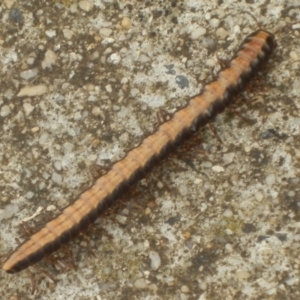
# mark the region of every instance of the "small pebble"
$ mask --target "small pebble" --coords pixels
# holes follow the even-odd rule
[[[2,221],[4,219],[8,219],[12,217],[13,215],[19,211],[19,207],[15,204],[10,204],[6,206],[5,205],[4,211],[3,209],[1,214],[0,212],[0,221]]]
[[[10,9],[12,8],[15,2],[15,0],[4,0],[4,2],[7,8]]]
[[[70,143],[71,142],[67,142],[63,144],[63,147],[64,153],[68,153],[72,152],[75,147],[74,144]]]
[[[223,155],[223,160],[225,165],[226,163],[226,165],[232,163],[233,160],[235,156],[235,153],[233,152],[229,152],[231,153],[227,153]]]
[[[294,61],[298,61],[299,59],[299,57],[295,51],[291,51],[289,55],[290,55],[290,58]]]
[[[60,171],[61,169],[61,162],[60,161],[56,161],[55,163],[54,161],[54,166],[56,170]]]
[[[21,12],[18,8],[14,8],[10,11],[10,15],[9,15],[11,20],[16,23],[20,23],[18,24],[22,23],[23,19],[23,17]]]
[[[31,128],[31,132],[34,133],[38,132],[40,129],[40,128],[36,126],[36,127]]]
[[[47,86],[43,85],[38,85],[34,86],[27,86],[21,89],[17,96],[18,97],[22,97],[27,96],[31,97],[32,96],[39,96],[44,94],[48,91]]]
[[[247,270],[244,270],[240,269],[236,271],[236,276],[239,281],[242,282],[248,279],[251,275]]]
[[[159,252],[154,251],[150,251],[149,253],[149,257],[151,261],[151,269],[154,270],[158,270],[159,266],[160,268],[161,263],[161,259],[158,253]]]
[[[292,25],[292,29],[296,30],[294,29],[300,29],[300,23],[297,23]]]
[[[56,36],[56,31],[51,29],[50,30],[46,30],[45,33],[49,38],[52,38]]]
[[[121,22],[122,27],[126,29],[130,29],[131,25],[131,21],[128,17],[124,17]]]
[[[23,79],[28,80],[29,80],[35,77],[38,73],[38,69],[36,68],[32,69],[26,70],[20,73],[20,75]]]
[[[205,37],[204,39],[203,37],[202,43],[203,47],[209,50],[213,51],[216,47],[216,41],[213,39],[209,37]]]
[[[212,167],[212,170],[217,173],[224,172],[224,168],[222,166],[216,165]]]
[[[110,84],[109,84],[105,86],[106,91],[109,93],[113,92],[112,91],[112,88]]]
[[[134,284],[135,287],[139,289],[143,289],[147,288],[147,284],[145,280],[146,279],[141,278],[137,280],[136,280]]]
[[[229,209],[227,209],[223,212],[223,216],[227,218],[231,218],[233,216],[233,212]]]
[[[266,183],[270,186],[275,184],[276,179],[275,174],[269,174],[266,178]]]
[[[39,143],[40,145],[44,145],[48,139],[49,135],[47,132],[43,132],[40,137],[39,139]]]
[[[45,54],[44,60],[42,62],[42,67],[43,69],[50,68],[55,64],[57,59],[57,55],[51,50],[47,50]]]
[[[189,290],[188,286],[184,285],[181,287],[181,292],[184,293],[189,293],[190,290]]]
[[[68,29],[63,29],[63,34],[65,38],[69,40],[73,37],[74,33],[72,30]]]
[[[191,34],[191,39],[195,40],[198,39],[206,33],[206,29],[203,27],[199,27],[201,26],[197,27],[196,27]]]
[[[119,64],[121,60],[121,58],[119,54],[115,53],[113,53],[113,55],[112,53],[108,59],[108,62],[112,64]]]
[[[86,12],[90,12],[93,8],[94,4],[93,5],[93,1],[89,0],[81,0],[83,1],[79,1],[79,5],[80,9],[81,9]]]
[[[212,28],[217,28],[219,25],[220,24],[220,20],[215,18],[214,18],[210,20],[209,23]]]
[[[233,248],[231,244],[229,244],[229,243],[225,245],[225,249],[227,253],[232,253],[233,252]]]
[[[121,224],[124,224],[122,225],[126,224],[127,220],[127,217],[122,215],[117,215],[115,219]]]
[[[55,211],[57,209],[56,206],[52,205],[50,205],[45,209],[48,211]]]
[[[101,28],[100,30],[100,34],[105,37],[109,37],[112,33],[113,32],[112,29],[108,28]]]
[[[101,109],[98,107],[93,107],[92,112],[93,115],[96,116],[97,116],[101,115]]]
[[[11,112],[10,107],[7,105],[3,105],[0,112],[1,117],[5,117],[9,115]]]
[[[26,116],[29,116],[32,112],[34,110],[34,106],[33,106],[29,103],[24,103],[23,106],[24,111]]]
[[[6,99],[11,100],[13,98],[14,94],[13,90],[11,89],[9,89],[5,91],[4,96]]]
[[[223,28],[218,28],[216,31],[216,36],[222,40],[225,40],[228,35],[228,32]]]
[[[59,174],[55,172],[54,171],[51,177],[51,180],[56,183],[59,184],[63,183],[62,182],[62,176]]]

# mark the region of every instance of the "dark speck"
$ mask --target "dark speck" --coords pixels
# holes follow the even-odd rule
[[[253,225],[249,223],[246,223],[243,228],[243,230],[242,228],[243,232],[248,233],[256,231],[256,227]]]
[[[167,74],[175,75],[176,73],[176,71],[172,68],[174,68],[174,64],[168,64],[170,65],[165,65],[165,66],[167,69],[166,75]]]
[[[281,139],[286,139],[288,136],[285,134],[281,134],[276,131],[277,130],[270,128],[272,129],[268,129],[268,130],[261,133],[260,136],[261,139],[269,139],[275,137]]]
[[[193,269],[191,270],[198,270],[200,267],[201,266],[203,267],[205,272],[209,272],[210,274],[212,264],[216,262],[218,259],[218,258],[215,251],[212,249],[207,249],[200,253],[199,253],[191,259],[192,264],[191,268]]]
[[[16,23],[21,24],[23,20],[23,17],[21,12],[18,8],[14,8],[12,9],[11,10],[9,16],[11,20],[12,21]]]
[[[169,225],[173,225],[178,222],[180,221],[181,217],[181,215],[177,215],[177,216],[169,218],[165,223],[168,223]]]
[[[263,242],[262,241],[267,239],[269,236],[261,235],[260,234],[257,238],[258,243],[259,242]]]
[[[282,242],[288,241],[287,240],[287,235],[286,234],[278,233],[277,232],[276,237]]]
[[[189,87],[189,82],[187,78],[188,77],[186,77],[182,75],[177,75],[176,78],[176,82],[181,89],[183,89],[187,87]]]

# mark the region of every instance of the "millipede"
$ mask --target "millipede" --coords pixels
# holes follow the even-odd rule
[[[231,61],[229,67],[220,71],[217,80],[211,82],[206,85],[201,93],[191,98],[184,107],[175,111],[170,119],[159,125],[155,132],[143,139],[139,145],[128,152],[124,158],[114,163],[104,175],[98,178],[90,188],[85,191],[71,204],[62,210],[61,214],[53,219],[19,246],[4,263],[2,269],[9,273],[19,272],[36,263],[57,250],[64,244],[68,242],[84,230],[100,216],[108,206],[115,202],[119,197],[142,177],[147,172],[152,169],[156,162],[163,159],[168,153],[225,109],[233,100],[237,93],[241,91],[249,80],[270,56],[276,47],[276,42],[273,34],[264,30],[257,30],[245,38],[237,53]]]

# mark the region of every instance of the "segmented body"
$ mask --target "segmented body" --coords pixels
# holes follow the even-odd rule
[[[176,111],[171,119],[165,122],[158,127],[157,131],[147,137],[135,148],[128,152],[124,158],[112,165],[111,169],[97,180],[87,191],[83,192],[75,202],[64,209],[60,215],[49,222],[45,226],[17,248],[4,264],[2,268],[9,273],[18,272],[39,261],[44,257],[59,249],[61,245],[66,243],[79,234],[79,232],[85,229],[99,217],[106,207],[116,201],[120,195],[132,185],[137,182],[142,175],[154,166],[156,161],[160,160],[172,149],[222,111],[229,105],[233,98],[243,87],[247,81],[268,58],[275,48],[276,44],[273,34],[262,30],[258,30],[250,35],[245,39],[235,57],[230,63],[230,67],[220,72],[217,80],[206,85],[202,93],[191,98],[185,107]]]

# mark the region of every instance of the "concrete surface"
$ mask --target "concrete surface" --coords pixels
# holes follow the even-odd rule
[[[153,129],[160,107],[171,112],[184,104],[218,73],[220,66],[217,58],[230,59],[245,36],[261,27],[275,33],[278,47],[271,61],[238,99],[234,109],[253,122],[247,123],[231,112],[225,112],[215,120],[214,125],[223,142],[219,142],[211,131],[205,128],[170,160],[165,162],[104,216],[86,233],[95,256],[91,255],[86,238],[77,238],[67,249],[57,252],[56,258],[50,258],[37,265],[56,277],[57,285],[41,272],[32,269],[32,277],[26,271],[12,276],[0,271],[0,299],[7,299],[200,299],[300,299],[300,202],[299,198],[300,124],[300,9],[297,1],[124,1],[101,0],[71,1],[29,1],[3,0],[0,5],[0,64],[1,68],[0,95],[0,254],[10,253],[24,237],[16,225],[25,219],[30,227],[40,227],[93,182],[88,168],[97,164],[108,166],[123,155]],[[70,269],[70,248],[74,255],[76,270]],[[35,278],[36,290],[31,296],[31,277]],[[259,24],[250,15],[254,14]]]

